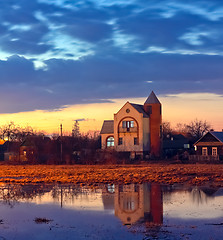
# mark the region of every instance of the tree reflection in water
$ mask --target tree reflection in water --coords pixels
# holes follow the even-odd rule
[[[35,185],[31,184],[23,185],[19,185],[5,184],[0,186],[0,203],[5,204],[12,208],[20,201],[31,201],[37,199],[35,198],[42,199],[47,193],[50,200],[51,201],[59,203],[61,207],[69,203],[70,205],[75,206],[77,198],[81,201],[87,201],[93,193],[98,195],[99,193],[104,209],[111,209],[115,211],[115,214],[121,221],[125,225],[133,227],[138,227],[143,225],[148,228],[148,227],[161,226],[163,223],[163,198],[167,199],[170,194],[174,192],[178,192],[182,191],[190,193],[194,202],[201,204],[207,201],[208,197],[212,197],[218,189],[214,189],[205,187],[192,187],[162,186],[158,184],[153,184],[145,183],[143,184],[138,184],[118,185],[110,184],[98,186],[97,188],[92,188],[87,186],[73,185]]]
[[[55,202],[60,202],[61,206],[62,208],[63,206],[64,201],[68,201],[72,204],[75,200],[77,196],[81,196],[87,198],[90,192],[95,191],[97,191],[90,188],[84,187],[82,187],[78,185],[34,185],[30,184],[24,185],[19,185],[5,184],[0,186],[0,201],[4,204],[11,206],[9,207],[14,207],[14,205],[20,201],[31,201],[35,198],[41,199],[46,193],[50,193],[51,197],[51,199]]]
[[[17,206],[19,210],[23,209],[23,217],[26,223],[26,216],[29,216],[29,211],[26,212],[26,204],[22,206],[22,203],[35,203],[28,208],[33,210],[34,214],[38,213],[38,209],[44,209],[44,218],[60,221],[61,216],[69,216],[76,225],[82,230],[79,219],[82,218],[83,230],[95,225],[94,230],[99,231],[107,224],[108,229],[105,230],[109,232],[112,228],[110,221],[111,218],[116,229],[122,223],[128,232],[141,233],[146,237],[143,239],[161,239],[162,235],[165,239],[172,239],[173,231],[178,231],[182,226],[186,226],[185,233],[197,230],[191,228],[191,222],[196,221],[196,227],[199,226],[197,220],[202,221],[204,228],[201,227],[202,231],[206,230],[207,226],[214,226],[214,224],[219,227],[222,222],[221,214],[219,214],[223,193],[223,189],[203,187],[192,187],[176,185],[163,186],[153,183],[118,185],[111,184],[95,186],[67,185],[36,185],[32,184],[24,185],[18,185],[6,184],[0,185],[0,206],[5,210],[5,216],[1,216],[4,227],[8,220],[17,210],[16,205],[21,202],[20,206]],[[92,226],[91,218],[102,216],[102,222],[98,222],[100,226],[98,230],[95,222]],[[49,208],[50,214],[45,216],[45,209],[48,209],[48,205],[55,205]],[[210,201],[206,204],[207,199],[216,197],[216,201]],[[107,223],[104,222],[104,216],[109,216]],[[61,226],[65,224],[63,220],[70,219],[65,217],[61,222]],[[84,223],[90,219],[89,226]],[[66,211],[57,211],[61,207]],[[7,208],[15,208],[8,211]],[[198,207],[195,203],[202,205]],[[77,218],[75,213],[79,213]],[[44,206],[36,206],[41,204]],[[70,226],[69,220],[68,225]],[[213,223],[212,225],[207,224]]]
[[[26,200],[30,200],[37,196],[38,195],[39,196],[43,195],[47,192],[51,190],[42,185],[34,185],[30,184],[24,185],[17,185],[5,184],[0,186],[0,202],[1,200],[3,204],[6,204],[10,206],[11,208],[15,206],[14,205],[20,201]]]

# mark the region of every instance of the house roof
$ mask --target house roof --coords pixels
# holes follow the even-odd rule
[[[152,91],[147,99],[144,104],[160,104],[160,103],[154,92]]]
[[[130,103],[132,107],[134,107],[139,113],[143,113],[143,117],[150,117],[148,115],[144,110],[144,109],[143,105],[138,104]]]
[[[34,138],[28,137],[21,143],[20,147],[21,146],[27,146],[25,147],[35,146],[33,139]]]
[[[215,138],[222,143],[223,143],[223,132],[214,131],[210,131],[208,132],[203,136],[196,142],[193,144],[195,145],[199,142],[208,134],[210,134]]]
[[[216,138],[223,143],[223,132],[211,131],[210,133]]]
[[[176,135],[172,135],[171,139],[167,139],[163,140],[163,149],[182,149],[184,148],[184,144],[188,144],[189,142],[189,140],[181,134],[174,134]]]
[[[3,144],[2,149],[4,152],[18,152],[19,150],[20,144],[19,142],[15,142],[7,141]]]
[[[114,121],[112,120],[105,120],[103,123],[103,124],[100,134],[113,134],[114,132]]]

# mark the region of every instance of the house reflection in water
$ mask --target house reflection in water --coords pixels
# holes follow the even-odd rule
[[[146,184],[115,185],[115,199],[114,203],[115,207],[115,215],[120,218],[120,219],[124,225],[131,225],[137,222],[143,222],[147,225],[161,225],[163,222],[163,205],[161,185],[157,184],[150,184],[144,183]]]

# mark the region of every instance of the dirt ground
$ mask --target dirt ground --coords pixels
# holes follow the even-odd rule
[[[192,185],[206,185],[222,187],[223,185],[223,165],[211,164],[149,164],[145,165],[98,165],[94,166],[90,165],[15,165],[0,165],[0,182],[5,183],[18,183],[22,184],[29,183],[75,183],[95,185],[101,183],[131,183],[154,182],[165,184],[184,183]]]

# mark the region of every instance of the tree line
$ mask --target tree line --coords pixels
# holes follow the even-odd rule
[[[0,154],[4,155],[4,152],[9,152],[12,150],[19,153],[24,142],[29,138],[29,144],[33,145],[36,149],[35,154],[30,159],[29,163],[36,164],[34,163],[47,164],[70,164],[74,163],[81,164],[94,164],[98,163],[102,164],[107,163],[118,163],[123,161],[128,158],[126,154],[113,151],[110,155],[104,151],[101,150],[101,145],[99,132],[93,132],[86,134],[80,134],[79,122],[75,121],[73,128],[71,132],[62,136],[58,134],[54,134],[49,137],[43,132],[37,131],[30,126],[22,127],[13,122],[0,126],[0,138],[6,141],[5,147],[0,148]],[[208,131],[212,130],[210,124],[206,121],[196,119],[188,123],[179,123],[174,127],[172,127],[170,122],[166,121],[162,122],[162,128],[163,140],[169,139],[176,134],[181,134],[190,140],[191,145],[201,137]]]
[[[0,147],[0,160],[4,159],[5,153],[14,152],[15,154],[14,161],[22,161],[21,152],[25,152],[28,159],[27,162],[28,163],[36,164],[34,163],[46,164],[61,164],[68,163],[66,164],[79,163],[89,163],[94,161],[96,155],[97,149],[100,149],[100,137],[99,132],[94,131],[86,133],[87,134],[80,133],[79,125],[77,121],[76,121],[71,132],[61,136],[58,134],[53,134],[49,137],[43,132],[34,130],[31,126],[22,127],[18,125],[13,122],[11,122],[0,127],[0,138],[6,142]]]
[[[176,133],[180,133],[184,135],[193,142],[194,142],[200,139],[205,133],[209,131],[213,131],[212,127],[211,129],[211,124],[209,123],[205,120],[200,120],[196,119],[187,124],[185,123],[177,123],[175,127],[172,127],[170,122],[166,121],[163,122],[162,125],[163,138],[165,139],[169,137],[168,136],[173,134]]]

